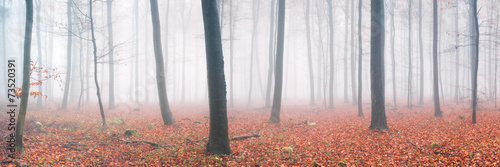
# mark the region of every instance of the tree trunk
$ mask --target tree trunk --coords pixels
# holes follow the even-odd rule
[[[139,75],[138,71],[139,67],[139,30],[138,32],[139,26],[138,28],[139,23],[138,14],[139,16],[138,7],[139,5],[138,0],[135,0],[134,3],[135,9],[134,7],[135,25],[135,66],[135,85],[133,90],[135,91],[135,102],[138,103],[139,103]]]
[[[230,37],[230,71],[230,91],[229,89],[230,95],[230,100],[229,105],[230,103],[230,108],[234,107],[234,101],[233,97],[234,93],[233,84],[234,86],[234,79],[233,74],[234,70],[233,65],[234,54],[233,56],[234,46],[234,41],[233,37],[234,33],[233,12],[233,1],[230,1],[230,11],[229,13],[230,17],[229,21]]]
[[[45,68],[41,65],[43,64],[42,50],[41,44],[40,29],[40,16],[41,4],[40,0],[36,0],[35,3],[37,12],[36,13],[36,28],[37,34],[36,38],[37,38],[38,63],[37,63],[40,68]],[[37,96],[37,101],[36,106],[38,107],[42,107],[42,96]],[[41,81],[42,79],[42,71],[44,70],[41,70],[38,74],[38,81]],[[43,92],[42,89],[42,84],[39,84],[38,87],[38,92]]]
[[[207,75],[209,91],[210,121],[209,140],[207,144],[207,152],[214,154],[231,154],[228,135],[228,130],[226,88],[224,72],[224,65],[221,38],[221,31],[219,23],[219,19],[216,0],[201,0],[203,13],[205,44],[207,64]]]
[[[353,103],[354,107],[357,103],[356,92],[356,79],[355,75],[356,67],[355,69],[356,61],[356,55],[354,49],[355,51],[355,44],[354,39],[355,41],[354,35],[355,37],[354,26],[355,21],[354,14],[354,1],[356,0],[351,0],[351,52],[351,80],[352,98]]]
[[[436,0],[434,0],[433,3],[433,92],[434,108],[435,110],[433,115],[441,117],[442,116],[442,112],[440,108],[438,80],[438,64],[437,60],[438,48],[437,49],[438,41],[438,22],[438,5]]]
[[[182,86],[181,99],[181,103],[184,103],[185,101],[185,89],[186,85],[185,78],[185,73],[186,55],[186,37],[187,25],[185,21],[185,1],[182,1],[181,15],[182,21],[182,28],[183,45],[182,43],[183,47],[182,54],[183,54],[182,61]]]
[[[305,15],[306,27],[307,43],[308,55],[309,74],[310,80],[310,106],[315,105],[314,85],[313,64],[312,59],[311,48],[310,29],[310,23],[309,18],[310,14],[310,0],[306,0],[306,11]]]
[[[144,84],[145,102],[143,103],[148,104],[149,102],[149,89],[148,91],[149,85],[149,74],[150,74],[148,70],[149,69],[148,52],[149,40],[148,25],[149,25],[147,20],[148,16],[146,14],[146,19],[144,19],[144,26],[145,30],[144,33],[145,39],[144,46],[145,48],[144,53],[144,61],[145,65],[144,74]],[[148,6],[150,6],[149,2],[147,1],[145,1],[146,6],[146,10],[144,11],[148,11]]]
[[[408,11],[409,20],[408,18],[409,24],[409,37],[408,42],[409,40],[408,49],[409,63],[408,80],[408,99],[407,104],[409,109],[412,109],[412,46],[411,48],[412,44],[412,13],[411,15],[412,7],[412,0],[409,0],[409,13]]]
[[[334,107],[333,98],[333,93],[334,69],[334,53],[333,55],[334,49],[334,39],[333,20],[333,13],[332,0],[327,0],[328,4],[329,14],[329,33],[330,41],[329,45],[330,52],[329,50],[330,63],[330,67],[329,86],[329,103],[328,108],[332,109]]]
[[[358,13],[359,17],[358,22],[358,40],[359,44],[358,63],[358,98],[357,102],[358,108],[358,117],[364,117],[362,106],[362,56],[363,52],[362,47],[362,10],[363,4],[362,0],[359,0]]]
[[[459,40],[458,17],[458,0],[456,3],[456,8],[455,6],[454,12],[455,26],[454,24],[455,32],[454,36],[455,40],[455,58],[456,56],[455,63],[455,92],[454,99],[456,104],[458,104],[459,100],[459,57]]]
[[[472,21],[473,25],[471,25],[473,29],[473,34],[471,34],[472,39],[473,43],[472,48],[473,46],[473,52],[471,64],[472,70],[472,111],[473,109],[472,116],[472,123],[476,123],[477,122],[476,118],[477,102],[477,81],[478,75],[477,77],[478,72],[479,52],[479,38],[480,34],[479,33],[479,29],[477,13],[477,0],[472,0]]]
[[[266,96],[266,102],[265,107],[267,108],[271,107],[270,97],[271,95],[272,77],[273,73],[274,61],[273,56],[274,58],[274,35],[275,37],[274,30],[275,32],[274,23],[275,19],[274,16],[275,4],[275,0],[270,0],[271,4],[270,23],[270,27],[269,50],[269,63],[267,83]]]
[[[31,47],[32,32],[33,18],[33,0],[26,0],[26,17],[25,32],[23,62],[23,71],[22,92],[21,99],[18,118],[17,119],[17,123],[15,129],[15,150],[20,153],[23,153],[24,150],[23,145],[23,136],[26,113],[28,105],[28,101],[30,92],[30,73]]]
[[[285,0],[279,0],[278,17],[278,27],[276,55],[276,65],[275,86],[271,113],[270,122],[275,123],[279,123],[280,121],[280,114],[282,90],[283,72],[283,63],[284,41],[284,37],[285,15]]]
[[[396,81],[396,77],[395,73],[396,69],[395,55],[394,48],[395,32],[394,17],[394,0],[390,0],[391,5],[390,11],[391,23],[391,32],[390,36],[391,50],[392,70],[390,71],[392,71],[393,89],[393,96],[394,108],[397,108],[397,104]]]
[[[347,51],[348,45],[348,37],[350,33],[348,32],[349,14],[349,0],[346,0],[345,3],[345,21],[344,45],[344,58],[343,62],[344,66],[344,103],[348,103],[349,102],[348,97],[348,86],[347,69],[348,49]],[[352,33],[351,35],[353,35]],[[352,53],[352,50],[351,51]]]
[[[371,40],[370,51],[371,57],[370,61],[371,89],[371,99],[372,109],[371,124],[369,129],[373,130],[388,129],[386,117],[385,112],[385,86],[384,63],[384,55],[385,35],[384,12],[384,0],[371,0]]]
[[[98,99],[99,107],[103,125],[101,129],[106,130],[106,123],[103,106],[101,98],[99,84],[98,85],[97,68],[97,48],[95,40],[94,29],[93,18],[92,14],[93,6],[92,7],[93,2],[92,1],[94,0],[89,0],[89,8],[90,12],[89,13],[91,29],[91,33],[93,46],[94,64],[94,79],[96,87],[96,92]]]
[[[253,22],[251,46],[250,61],[250,74],[249,93],[248,97],[247,106],[250,107],[251,105],[252,86],[253,76],[253,64],[254,54],[257,52],[256,47],[258,45],[255,45],[257,32],[258,19],[259,7],[259,0],[254,0],[252,3],[252,10]]]
[[[418,105],[422,105],[424,104],[423,100],[424,94],[424,64],[423,49],[422,30],[422,0],[419,0],[419,45],[420,63],[420,90],[419,88],[420,93]]]
[[[109,53],[108,57],[109,65],[109,109],[115,109],[114,88],[114,54],[113,49],[114,51],[113,36],[112,16],[112,0],[108,0],[107,3],[107,11],[108,37],[109,43],[108,45]]]
[[[153,28],[154,52],[155,56],[156,68],[156,78],[160,108],[163,121],[164,125],[169,125],[174,123],[175,121],[170,109],[167,95],[166,82],[166,75],[164,65],[163,56],[161,48],[162,48],[161,41],[161,30],[160,25],[158,8],[158,4],[157,0],[150,0],[151,12]]]
[[[68,97],[70,86],[71,71],[71,67],[72,61],[71,62],[72,56],[71,57],[72,47],[72,21],[71,17],[72,9],[71,11],[73,1],[69,0],[68,0],[67,5],[67,11],[68,29],[68,33],[67,50],[67,54],[66,71],[67,75],[65,79],[65,85],[63,97],[63,100],[61,108],[64,110],[66,110],[67,109]]]

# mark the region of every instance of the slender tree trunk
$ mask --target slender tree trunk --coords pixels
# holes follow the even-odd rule
[[[473,52],[471,64],[472,70],[472,111],[473,109],[472,116],[472,123],[476,123],[477,122],[476,118],[477,102],[477,81],[478,75],[477,77],[478,72],[479,54],[479,38],[480,34],[479,33],[479,29],[477,13],[477,0],[472,0],[472,21],[473,25],[471,25],[473,29],[472,39],[473,43],[472,47],[474,52]]]
[[[80,83],[80,91],[78,101],[78,106],[77,110],[81,110],[80,109],[82,105],[82,101],[84,89],[83,81],[84,83],[83,72],[82,64],[83,62],[82,58],[83,52],[83,38],[79,38],[79,51],[78,66],[79,64],[78,68]],[[78,27],[77,25],[78,33],[81,37],[83,33],[83,32],[79,25]]]
[[[149,102],[149,89],[148,91],[149,85],[149,62],[148,54],[149,40],[149,34],[148,30],[149,26],[147,19],[144,19],[144,26],[145,30],[144,33],[145,38],[144,47],[144,59],[145,64],[144,75],[144,83],[145,102],[143,103],[148,104]],[[146,5],[146,10],[147,12],[150,5],[148,1],[145,1]],[[146,17],[147,18],[148,18],[147,14]]]
[[[454,29],[455,27],[455,32],[454,36],[455,40],[455,58],[456,56],[455,63],[455,92],[454,99],[456,104],[458,104],[459,100],[459,59],[459,41],[458,16],[458,2],[457,0],[456,5],[454,11],[454,15],[455,22]]]
[[[423,100],[424,100],[424,62],[423,49],[422,30],[422,0],[419,0],[419,45],[420,63],[420,87],[419,91],[420,91],[419,101],[418,103],[419,105],[423,105],[424,104]]]
[[[354,106],[357,104],[356,89],[356,78],[355,80],[356,69],[355,67],[356,63],[355,44],[354,39],[355,41],[354,34],[355,34],[354,29],[355,25],[354,10],[354,1],[356,0],[351,0],[351,52],[351,79],[352,97],[353,104]]]
[[[333,13],[332,0],[328,0],[329,18],[329,33],[330,41],[329,45],[330,52],[329,50],[330,63],[330,67],[329,86],[329,103],[328,108],[330,108],[330,109],[334,107],[333,98],[333,93],[334,71],[334,53],[333,55],[334,49],[334,42],[333,17]]]
[[[441,117],[442,116],[442,112],[440,108],[439,90],[438,83],[438,61],[437,57],[438,51],[438,47],[437,49],[438,41],[438,22],[438,5],[436,0],[434,0],[433,3],[433,92],[434,108],[435,110],[433,115]]]
[[[266,96],[266,102],[265,107],[267,108],[271,107],[271,103],[270,99],[271,95],[272,79],[274,63],[274,58],[273,60],[274,54],[274,35],[275,37],[274,30],[275,32],[274,23],[275,19],[274,16],[275,4],[275,0],[270,0],[271,4],[270,23],[270,27],[269,50],[269,63],[267,83]]]
[[[183,52],[182,65],[182,86],[181,99],[181,103],[184,103],[185,101],[185,89],[186,85],[185,78],[186,52],[186,37],[187,25],[185,19],[185,1],[180,2],[182,3],[181,14],[182,24],[183,30],[182,28],[183,45],[182,43],[183,47],[182,54]]]
[[[99,107],[103,125],[101,129],[106,130],[106,124],[103,106],[100,93],[100,90],[97,77],[97,48],[95,40],[94,29],[93,18],[92,14],[93,6],[93,0],[89,0],[89,8],[90,12],[89,13],[91,29],[91,33],[93,46],[94,64],[94,79],[96,87],[96,92],[98,99]]]
[[[113,35],[112,16],[112,0],[108,0],[107,3],[107,14],[108,32],[108,36],[109,44],[108,46],[109,52],[108,58],[109,64],[109,109],[115,109],[114,88],[114,52]]]
[[[348,70],[347,65],[348,65],[347,61],[348,49],[347,51],[348,45],[348,37],[350,33],[348,32],[349,18],[349,0],[346,0],[345,3],[345,20],[344,47],[344,58],[343,62],[344,66],[344,103],[348,103],[349,102],[348,97],[348,80],[347,75]],[[351,47],[351,51],[352,53],[352,49]],[[351,36],[353,35],[352,33]]]
[[[221,39],[221,31],[219,23],[219,18],[217,10],[217,4],[215,0],[201,0],[202,5],[205,37],[205,44],[207,63],[207,71],[210,113],[210,121],[209,140],[207,144],[207,152],[214,154],[231,154],[228,135],[228,130],[226,88],[224,72],[224,67],[222,46]]]
[[[307,45],[308,53],[308,59],[310,83],[310,106],[315,105],[314,85],[313,64],[312,59],[311,48],[310,29],[309,15],[310,11],[310,0],[306,0],[306,11],[305,15],[306,25]]]
[[[22,92],[19,113],[17,120],[17,123],[15,129],[15,150],[20,153],[23,153],[24,150],[23,145],[23,139],[24,127],[29,96],[30,90],[30,75],[31,69],[30,65],[31,53],[31,46],[33,18],[33,0],[26,0],[26,17],[24,46],[23,63],[23,71]]]
[[[495,108],[497,108],[497,84],[498,62],[498,57],[495,57],[495,65],[494,82],[494,100]],[[495,35],[496,38],[495,43],[495,50],[494,55],[497,55],[498,47],[498,36],[500,35],[499,32],[499,25],[500,15],[497,10],[496,26]]]
[[[278,19],[278,27],[276,55],[276,65],[275,86],[271,113],[270,122],[275,123],[279,123],[280,121],[280,114],[282,94],[283,76],[283,63],[284,41],[284,37],[285,15],[285,0],[279,0]]]
[[[371,41],[370,50],[371,57],[370,61],[371,89],[371,102],[372,106],[371,123],[369,129],[373,130],[388,129],[386,117],[385,112],[385,85],[384,62],[384,56],[385,34],[384,11],[384,0],[371,0]]]
[[[394,48],[395,32],[394,17],[394,1],[396,0],[390,0],[391,6],[390,10],[391,24],[391,32],[390,36],[391,50],[392,70],[393,89],[393,96],[394,108],[397,108],[397,102],[396,81],[396,77],[395,73],[396,69],[395,55]]]
[[[233,87],[234,83],[233,78],[234,80],[233,74],[234,70],[233,65],[234,53],[233,55],[234,47],[234,41],[233,37],[234,33],[233,12],[233,1],[230,1],[230,11],[229,13],[230,17],[229,21],[230,37],[230,77],[230,91],[229,89],[230,95],[230,100],[229,105],[230,103],[230,108],[233,108],[234,106],[234,98],[233,100],[234,91]]]
[[[358,108],[358,117],[364,117],[362,106],[362,56],[363,52],[362,47],[362,31],[361,27],[362,23],[362,10],[363,4],[362,0],[359,0],[358,13],[359,17],[358,22],[358,40],[359,44],[358,63],[358,98],[357,102]]]
[[[411,10],[412,12],[412,0],[409,0],[409,10],[408,14],[409,18],[409,37],[408,42],[409,40],[408,49],[409,63],[408,80],[408,100],[407,104],[409,109],[412,109],[412,18]]]
[[[38,63],[37,63],[40,68],[44,68],[43,65],[41,41],[40,28],[40,16],[41,4],[40,0],[35,0],[36,10],[37,10],[36,15],[36,28],[37,34],[36,38],[37,38]],[[42,96],[37,96],[37,102],[36,106],[38,107],[42,107]],[[38,80],[41,81],[42,79],[42,71],[44,70],[40,70],[40,71],[38,74]],[[42,88],[42,84],[39,84],[38,87],[38,92],[43,92]]]
[[[252,9],[253,23],[252,34],[250,60],[250,74],[249,93],[248,97],[247,106],[250,107],[251,105],[252,86],[253,76],[253,64],[254,54],[257,52],[256,47],[258,45],[255,45],[257,32],[258,19],[259,7],[259,0],[254,0],[252,3]]]
[[[135,43],[136,41],[135,48],[135,89],[134,87],[135,95],[135,102],[138,103],[139,103],[139,75],[138,71],[139,67],[139,28],[139,19],[138,21],[139,10],[138,6],[139,6],[138,0],[135,0],[134,3],[135,9],[134,7],[135,23]]]
[[[72,56],[71,57],[72,47],[72,21],[71,17],[72,9],[71,11],[72,5],[73,0],[68,0],[67,5],[67,11],[68,29],[68,33],[67,50],[67,54],[66,71],[67,75],[65,79],[65,85],[63,97],[63,100],[61,108],[64,110],[66,110],[67,109],[68,97],[70,86],[71,72],[71,68],[72,60],[71,62]]]
[[[169,55],[168,50],[168,39],[169,33],[168,35],[169,18],[169,12],[170,0],[167,0],[166,12],[165,21],[165,35],[164,39],[165,43],[164,49],[165,47],[165,60],[164,64],[165,74],[168,75],[168,59]],[[167,77],[165,77],[165,82],[167,82]]]
[[[326,100],[325,95],[326,97],[325,89],[321,90],[322,86],[321,87],[321,83],[325,81],[323,77],[323,75],[322,71],[324,71],[322,64],[322,60],[324,59],[323,40],[322,25],[322,19],[323,13],[319,10],[321,10],[321,5],[323,4],[319,4],[324,1],[315,1],[316,3],[316,14],[318,22],[317,24],[318,26],[318,44],[317,48],[318,52],[317,71],[318,71],[317,88],[317,98],[320,99],[322,94],[323,94],[323,100],[325,107],[326,105]],[[348,30],[344,31],[347,32],[347,31]],[[322,85],[325,86],[325,84]]]
[[[160,25],[158,8],[158,4],[157,0],[150,0],[151,12],[153,28],[154,51],[155,55],[156,69],[156,79],[158,92],[158,96],[160,107],[162,117],[164,125],[169,125],[174,123],[175,121],[170,109],[167,95],[166,80],[166,72],[165,72],[163,56],[161,48],[162,48],[161,41],[161,29]]]
[[[493,12],[492,8],[488,8],[488,20],[490,20],[488,29],[489,33],[488,32],[489,37],[488,44],[488,69],[487,67],[488,75],[488,92],[487,97],[488,95],[488,101],[492,101],[493,99],[492,93],[493,88],[492,73],[492,67],[491,69],[492,63],[492,39],[493,33],[492,35],[493,21],[493,15],[492,17]],[[496,5],[493,2],[493,0],[490,0],[490,4],[492,7]]]

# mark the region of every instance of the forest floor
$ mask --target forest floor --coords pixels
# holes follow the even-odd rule
[[[369,130],[370,120],[370,105],[364,105],[365,118],[357,117],[357,109],[351,105],[338,106],[334,109],[328,111],[323,107],[295,106],[288,104],[282,108],[280,124],[268,122],[270,113],[269,109],[256,108],[250,109],[237,108],[228,110],[229,130],[229,137],[253,134],[258,134],[263,136],[241,140],[231,141],[232,155],[208,155],[205,150],[208,134],[208,107],[203,105],[186,107],[172,106],[173,114],[177,122],[169,126],[163,126],[158,106],[141,106],[138,112],[134,107],[118,106],[116,110],[106,110],[108,129],[101,132],[100,114],[96,106],[85,107],[80,110],[64,111],[49,107],[42,110],[29,110],[27,116],[25,138],[25,153],[13,160],[6,158],[5,140],[2,141],[2,150],[0,154],[3,166],[12,161],[28,166],[314,166],[314,162],[320,166],[334,166],[338,165],[361,166],[500,166],[500,112],[489,107],[482,106],[478,113],[478,124],[471,124],[471,112],[465,104],[459,105],[451,104],[443,106],[444,116],[439,118],[433,116],[433,108],[429,106],[415,106],[412,110],[402,107],[395,109],[389,105],[386,109],[389,130]],[[0,133],[2,137],[8,134],[7,128],[8,114],[2,113],[0,117]],[[138,134],[127,137],[123,134],[128,129],[136,129]],[[161,146],[146,143],[132,141],[147,141],[157,143]]]

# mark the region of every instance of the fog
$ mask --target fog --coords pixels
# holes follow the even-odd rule
[[[98,61],[98,77],[104,102],[109,102],[109,89],[114,87],[116,103],[157,104],[157,100],[152,29],[149,1],[142,1],[136,6],[132,0],[114,0],[112,14],[114,62],[108,62],[109,45],[106,2],[102,1],[94,2],[94,16]],[[322,107],[327,95],[329,67],[334,66],[334,104],[353,103],[353,86],[357,88],[357,82],[350,77],[357,77],[358,31],[362,32],[363,58],[363,103],[370,103],[370,79],[369,75],[370,45],[370,2],[364,2],[361,30],[357,28],[358,12],[348,13],[346,21],[344,1],[333,1],[334,19],[334,64],[329,64],[328,49],[328,7],[326,1],[312,1],[310,14],[311,40],[315,104]],[[228,100],[233,96],[236,106],[247,106],[250,91],[252,107],[262,107],[265,103],[265,95],[268,81],[270,24],[270,1],[259,1],[256,7],[258,13],[252,14],[253,1],[243,0],[223,3],[222,32],[224,61]],[[177,106],[208,102],[203,23],[200,0],[168,1],[161,0],[159,5],[163,50],[167,74],[167,92],[169,101]],[[464,102],[470,100],[470,76],[469,55],[470,51],[469,6],[461,1],[440,1],[439,28],[439,65],[441,96],[445,103],[457,100]],[[68,27],[66,1],[41,1],[40,3],[40,23],[34,21],[32,49],[32,60],[39,66],[52,69],[61,77],[43,82],[41,91],[35,85],[30,89],[48,95],[42,101],[61,105],[67,73],[67,53]],[[310,88],[305,17],[305,0],[288,0],[286,6],[284,51],[283,102],[298,102],[306,104],[310,101]],[[71,15],[73,27],[72,57],[69,99],[70,106],[76,107],[82,88],[84,104],[96,103],[95,88],[93,81],[93,58],[89,37],[88,2],[74,1]],[[391,15],[390,4],[386,1],[386,27],[385,62],[386,104],[393,105],[393,83],[399,105],[407,105],[408,91],[409,50],[408,1],[396,1],[394,12],[395,40],[394,44],[395,78],[391,74],[393,62],[389,40]],[[432,7],[431,1],[422,1],[422,33],[423,53],[419,51],[418,25],[418,3],[414,1],[411,14],[412,20],[411,44],[412,62],[412,86],[410,94],[414,105],[422,95],[426,104],[432,100]],[[478,93],[480,101],[493,97],[495,81],[498,37],[493,36],[498,29],[498,5],[491,6],[488,1],[479,1],[477,5],[484,8],[478,13],[480,29]],[[6,1],[2,11],[5,15],[5,32],[1,36],[5,42],[2,63],[7,59],[16,59],[20,68],[23,48],[25,13],[24,1]],[[252,24],[256,18],[254,57],[251,64]],[[109,63],[114,63],[115,85],[109,85]],[[37,24],[40,24],[40,44],[36,43]],[[39,65],[37,48],[41,48],[42,61]],[[230,16],[235,34],[230,36]],[[21,68],[17,69],[17,80],[21,80]],[[2,79],[2,92],[6,91],[6,81]],[[420,94],[420,80],[423,80],[423,95]],[[231,56],[230,45],[232,40],[234,50]],[[420,54],[423,54],[423,66],[420,65]],[[3,64],[1,73],[7,72]],[[35,6],[34,16],[39,12]],[[457,23],[458,32],[454,32]],[[136,23],[135,10],[138,14]],[[167,14],[167,1],[169,6]]]

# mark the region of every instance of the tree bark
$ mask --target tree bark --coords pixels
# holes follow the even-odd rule
[[[385,86],[384,63],[384,57],[385,35],[384,12],[384,0],[371,0],[371,41],[370,50],[371,58],[370,62],[371,88],[371,99],[372,109],[371,124],[369,129],[373,130],[388,129],[386,117],[385,112]]]
[[[362,23],[362,10],[363,4],[362,0],[359,0],[358,13],[359,17],[358,22],[358,40],[359,44],[358,63],[358,98],[357,102],[358,108],[358,117],[364,117],[362,106],[362,56],[363,52],[362,45],[362,31],[361,27]]]
[[[150,0],[151,12],[153,28],[154,51],[155,55],[156,69],[156,78],[160,108],[163,121],[164,125],[169,125],[174,123],[175,121],[170,109],[167,95],[166,80],[166,76],[162,51],[161,38],[161,30],[160,25],[158,8],[158,4],[157,0]]]
[[[477,81],[478,75],[477,77],[478,72],[479,52],[479,38],[480,34],[479,33],[479,29],[477,13],[477,0],[472,0],[472,21],[473,25],[472,26],[473,30],[472,39],[473,43],[472,48],[473,46],[473,52],[471,64],[472,70],[472,111],[473,109],[472,116],[472,123],[476,123],[477,122],[476,118],[477,102]]]
[[[409,22],[409,37],[408,42],[409,40],[408,47],[408,58],[409,62],[408,79],[408,93],[407,104],[409,109],[412,109],[412,18],[411,10],[412,12],[412,0],[409,0],[409,4],[408,2],[409,8],[408,14],[409,18],[408,20]]]
[[[330,67],[329,86],[329,103],[328,108],[332,109],[334,107],[333,98],[333,92],[334,86],[333,88],[334,74],[334,53],[333,55],[334,49],[334,39],[333,20],[333,13],[332,0],[327,0],[328,4],[329,14],[329,35],[330,41],[329,45],[330,52],[329,50],[330,63]]]
[[[270,23],[270,27],[269,50],[269,62],[267,83],[266,96],[266,102],[265,107],[267,108],[271,107],[271,102],[270,100],[272,83],[272,79],[274,63],[274,35],[275,37],[274,30],[275,32],[274,23],[275,19],[274,16],[275,4],[275,0],[270,0],[271,4]]]
[[[349,0],[346,0],[345,3],[345,22],[344,29],[345,27],[344,40],[344,58],[343,62],[344,66],[344,103],[348,103],[349,102],[348,97],[348,84],[347,71],[348,73],[347,67],[348,63],[347,62],[348,52],[347,47],[348,49],[348,37],[350,33],[348,32],[349,18]],[[351,47],[351,51],[352,53],[352,49]],[[352,33],[351,35],[353,35]]]
[[[95,40],[94,28],[92,12],[93,8],[93,0],[89,0],[89,8],[90,12],[89,13],[91,29],[91,33],[93,46],[94,64],[94,79],[96,87],[96,92],[98,99],[99,107],[103,125],[102,124],[102,129],[105,130],[107,129],[106,124],[103,106],[101,98],[99,84],[98,85],[97,68],[97,48]]]
[[[276,55],[276,65],[275,86],[274,93],[270,121],[272,123],[279,123],[280,121],[280,114],[282,94],[283,76],[283,63],[284,41],[284,37],[285,15],[285,0],[279,0],[278,19],[278,27]]]
[[[37,41],[38,60],[38,66],[42,69],[43,67],[43,62],[41,42],[40,27],[40,16],[41,4],[40,0],[36,0],[35,3],[37,12],[36,13],[36,25],[37,37],[36,35]],[[38,107],[42,107],[42,96],[37,96],[37,101],[36,106]],[[38,74],[38,80],[41,81],[42,79],[42,71],[44,70],[39,70],[41,71]],[[38,87],[38,92],[43,92],[42,89],[42,84],[39,84]]]
[[[15,129],[15,150],[20,153],[23,153],[24,150],[23,145],[23,136],[26,113],[28,105],[28,101],[30,92],[30,75],[31,69],[30,65],[31,55],[31,42],[32,36],[33,14],[33,0],[26,0],[26,14],[25,33],[23,59],[23,71],[22,92],[19,113],[17,120],[17,123]]]
[[[224,72],[224,65],[221,38],[221,31],[219,23],[219,19],[216,0],[201,0],[202,6],[204,26],[205,42],[207,68],[207,72],[210,113],[210,121],[209,140],[207,144],[207,151],[214,154],[231,154],[231,151],[229,143],[228,130],[226,88]]]
[[[424,94],[424,64],[423,49],[422,30],[422,0],[419,0],[419,45],[420,63],[420,90],[419,88],[420,93],[418,105],[422,105],[424,104],[423,100]]]
[[[433,95],[434,105],[434,110],[435,108],[434,115],[440,117],[442,116],[442,112],[440,108],[438,80],[438,64],[437,60],[438,48],[437,49],[438,41],[438,23],[437,25],[438,19],[438,7],[437,0],[433,0],[433,91],[434,97]]]
[[[65,79],[65,85],[63,97],[63,100],[61,108],[64,110],[66,110],[67,109],[68,97],[70,86],[71,71],[71,67],[72,61],[71,62],[72,56],[71,57],[72,47],[72,21],[71,17],[72,9],[71,11],[72,5],[72,1],[70,0],[68,0],[67,5],[67,13],[68,29],[68,33],[67,50],[67,54],[66,71],[67,75]]]
[[[391,32],[390,36],[391,52],[392,68],[391,72],[392,70],[393,92],[393,96],[394,108],[397,108],[397,102],[396,81],[396,77],[395,73],[396,69],[395,55],[394,48],[395,32],[394,17],[394,0],[390,0],[391,5],[390,11],[391,23]]]
[[[355,37],[354,26],[355,21],[354,14],[354,1],[356,0],[351,0],[351,42],[351,51],[352,49],[351,56],[351,81],[352,99],[352,104],[355,106],[357,104],[356,91],[356,79],[355,75],[356,67],[355,69],[356,61],[356,55],[354,51],[355,49],[355,40],[354,35]]]
[[[252,14],[253,18],[252,35],[251,44],[250,63],[250,73],[249,93],[248,97],[247,106],[250,107],[251,105],[252,86],[253,78],[253,63],[254,55],[257,51],[256,50],[256,46],[258,45],[255,45],[256,41],[257,30],[258,20],[259,7],[260,1],[258,0],[253,0],[252,3]]]
[[[233,12],[233,1],[231,1],[229,2],[230,6],[230,10],[229,15],[230,15],[229,19],[230,41],[230,81],[230,91],[229,89],[230,95],[230,100],[229,105],[230,103],[230,108],[234,107],[234,101],[233,97],[234,93],[233,84],[234,86],[233,74],[234,70],[233,65],[234,53],[233,55],[234,47],[234,41],[233,37],[234,33]]]
[[[109,43],[108,45],[109,53],[108,57],[109,65],[109,109],[115,109],[114,88],[114,52],[113,35],[112,16],[112,4],[113,0],[108,0],[107,3],[107,11],[108,37]]]

